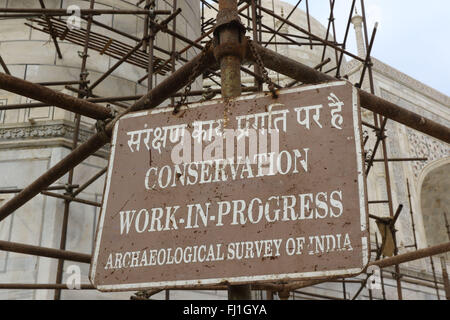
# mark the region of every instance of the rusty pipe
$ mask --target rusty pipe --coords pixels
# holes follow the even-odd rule
[[[5,241],[0,241],[0,250],[25,254],[45,257],[52,258],[61,259],[83,263],[90,263],[91,259],[91,255],[69,251],[56,249],[37,246],[13,242]]]
[[[84,143],[80,145],[68,155],[54,166],[24,189],[13,198],[0,207],[0,222],[35,196],[64,175],[71,169],[83,161],[110,141],[110,138],[115,121],[106,124],[105,130],[95,134]],[[194,71],[195,67],[202,55],[198,55],[163,81],[152,90],[142,97],[132,106],[120,114],[116,119],[129,112],[157,107],[161,103],[179,90],[187,83],[190,74]],[[199,66],[197,76],[207,69],[215,65],[215,60],[211,51],[206,53],[205,58]]]
[[[227,99],[237,97],[241,95],[241,64],[243,57],[239,49],[242,48],[244,35],[243,27],[238,17],[237,0],[219,0],[219,11],[216,18],[217,22],[214,33],[216,42],[215,55],[220,64],[221,76],[221,93],[223,98]],[[228,289],[228,300],[251,300],[251,289],[250,285],[230,285]]]
[[[413,252],[410,252],[372,262],[368,265],[376,265],[382,268],[388,267],[396,265],[403,263],[412,261],[440,254],[450,251],[450,242],[449,242],[427,248],[418,250]]]
[[[67,284],[49,284],[23,283],[0,283],[0,289],[4,289],[13,290],[13,289],[20,290],[36,290],[40,289],[44,290],[61,289],[66,289],[71,290]],[[78,290],[93,290],[96,288],[91,284],[80,284],[80,286]]]
[[[102,106],[55,91],[43,86],[2,73],[0,73],[0,88],[29,98],[47,103],[75,113],[78,113],[84,116],[99,120],[104,120],[110,117],[110,111],[106,108]]]
[[[362,107],[414,129],[445,142],[450,144],[450,128],[428,119],[388,101],[359,89],[360,102]],[[270,69],[301,82],[311,84],[338,80],[332,76],[322,73],[307,66],[299,62],[279,54],[271,50],[254,43],[254,47],[258,51],[265,66]],[[247,52],[247,60],[255,61],[249,49]]]

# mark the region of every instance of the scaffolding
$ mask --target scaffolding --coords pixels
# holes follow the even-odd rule
[[[70,15],[65,9],[46,9],[44,0],[39,0],[41,9],[21,8],[0,8],[0,19],[23,19],[26,25],[49,35],[59,57],[63,57],[57,41],[65,40],[82,47],[79,81],[65,81],[34,83],[12,76],[0,54],[0,61],[3,71],[0,75],[0,89],[39,101],[34,103],[2,105],[0,110],[54,106],[75,113],[75,132],[70,153],[24,189],[2,190],[1,193],[15,193],[14,197],[0,208],[0,223],[38,194],[65,200],[59,248],[48,248],[0,240],[0,250],[58,259],[58,264],[55,282],[46,284],[18,283],[1,283],[0,289],[55,289],[54,299],[61,299],[61,290],[69,289],[62,281],[64,260],[90,264],[92,256],[66,250],[68,221],[71,203],[75,202],[101,208],[101,203],[80,198],[79,194],[106,173],[106,167],[86,181],[74,182],[74,169],[90,156],[110,142],[113,126],[118,119],[127,113],[155,108],[168,98],[175,107],[186,103],[186,97],[201,97],[207,100],[220,93],[224,98],[234,97],[246,92],[270,91],[276,95],[276,90],[284,87],[274,80],[281,74],[291,80],[284,88],[300,84],[312,84],[346,78],[342,71],[344,57],[355,59],[362,64],[361,79],[355,86],[358,90],[361,106],[373,113],[373,121],[362,125],[375,134],[376,140],[369,153],[368,133],[364,140],[366,156],[366,177],[377,161],[384,164],[387,199],[371,199],[369,205],[388,204],[389,217],[369,216],[391,233],[394,239],[394,257],[382,258],[385,241],[376,239],[376,249],[372,252],[370,265],[381,267],[382,296],[386,299],[385,288],[387,279],[395,281],[398,299],[403,299],[402,284],[409,283],[435,289],[437,299],[441,299],[440,291],[444,290],[448,300],[450,293],[445,261],[441,260],[443,278],[438,280],[433,257],[450,251],[450,242],[424,249],[418,249],[412,208],[410,212],[414,238],[413,251],[399,252],[395,235],[395,224],[404,207],[393,208],[389,163],[395,162],[428,160],[424,158],[390,158],[387,152],[386,123],[394,121],[450,144],[450,129],[375,95],[371,55],[377,29],[376,25],[369,38],[364,0],[359,1],[364,29],[366,57],[362,58],[348,51],[347,44],[352,17],[358,0],[352,0],[347,20],[343,43],[337,43],[334,8],[335,0],[329,0],[330,7],[328,23],[325,37],[315,34],[311,27],[311,19],[308,0],[300,0],[285,17],[263,6],[260,0],[200,0],[201,22],[201,37],[191,40],[176,31],[177,17],[181,12],[176,0],[172,0],[172,10],[155,10],[157,0],[136,0],[136,10],[95,9],[95,0],[89,0],[89,9],[80,10],[81,16],[87,23],[85,28],[69,30],[63,17]],[[270,300],[276,292],[281,299],[295,298],[320,299],[356,299],[366,287],[370,272],[356,279],[328,278],[319,280],[256,284],[230,287],[223,285],[186,288],[173,290],[229,290],[231,298],[248,298],[250,290]],[[93,90],[124,62],[145,69],[147,74],[137,82],[147,81],[148,92],[144,95],[103,97],[96,96]],[[321,47],[323,51],[321,63],[312,68],[269,49],[269,46],[298,46]],[[144,15],[143,37],[139,38],[97,21],[96,16],[111,15]],[[96,82],[90,83],[87,71],[88,49],[118,59]],[[419,259],[430,259],[434,279],[421,279],[402,273],[399,264]],[[337,283],[342,285],[342,293],[332,296],[307,292],[303,290],[322,283]],[[86,142],[80,143],[79,134],[81,115],[96,120],[96,130]],[[215,83],[219,89],[191,90],[192,82],[200,76]],[[305,5],[308,29],[289,19],[300,5]],[[135,42],[134,46],[92,31],[92,24]],[[155,45],[155,36],[162,31],[171,37],[171,51]],[[162,290],[137,292],[131,299],[148,299]],[[240,73],[254,77],[254,86],[247,86],[240,81]],[[64,85],[67,89],[76,93],[76,97],[50,89],[56,85]],[[188,61],[181,56],[194,47],[202,52]],[[279,22],[278,26],[270,26],[263,23],[262,16],[268,16]],[[301,36],[284,33],[281,28],[285,25],[295,29]],[[357,284],[361,287],[350,297],[348,284]],[[67,173],[68,177],[66,186],[53,184]],[[205,17],[206,9],[217,11],[217,19]],[[153,80],[156,73],[166,78],[156,85]],[[90,283],[80,285],[82,290],[95,289]],[[362,90],[362,83],[368,79],[370,91]],[[176,40],[185,43],[185,47],[177,51]],[[333,58],[325,58],[326,50],[333,50]],[[168,59],[157,58],[157,52],[169,55]],[[119,112],[102,104],[107,103],[119,107]],[[335,67],[322,71],[333,59]],[[408,181],[408,199],[402,199],[411,203]],[[269,78],[266,68],[274,73]],[[243,64],[249,64],[253,69],[245,68]],[[64,195],[53,191],[64,190]],[[369,288],[369,299],[374,298]],[[271,35],[269,40],[263,38],[267,34]],[[394,272],[385,271],[392,267]],[[176,64],[184,64],[177,69]],[[247,31],[251,36],[245,37]]]

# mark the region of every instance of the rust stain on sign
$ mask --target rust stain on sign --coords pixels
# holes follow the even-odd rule
[[[172,109],[158,109],[126,115],[116,123],[102,209],[91,270],[91,280],[97,289],[104,291],[219,284],[225,281],[231,283],[318,278],[335,275],[346,276],[359,274],[368,263],[369,243],[358,96],[351,84],[343,81],[281,90],[277,99],[261,94],[240,97],[233,101],[233,107],[228,109],[225,124],[223,99],[190,105],[181,117],[172,116]],[[227,141],[228,135],[227,130],[234,133],[233,139]]]

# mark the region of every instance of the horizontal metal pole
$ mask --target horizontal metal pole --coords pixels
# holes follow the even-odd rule
[[[432,256],[445,253],[450,251],[450,242],[449,242],[427,248],[423,249],[420,249],[416,251],[406,253],[376,261],[370,263],[369,265],[376,265],[382,268],[397,265],[399,264],[416,260]]]
[[[43,86],[52,86],[69,85],[81,84],[85,83],[87,84],[91,81],[79,81],[73,80],[75,81],[56,81],[44,82],[34,83]]]
[[[59,289],[65,289],[69,290],[72,289],[68,287],[67,284],[36,284],[30,283],[32,284],[18,283],[0,283],[0,289],[14,289],[18,290],[20,289],[27,290],[25,289],[33,290],[42,289],[46,290]],[[79,290],[91,290],[96,288],[91,284],[80,284],[80,286]]]
[[[331,300],[346,300],[344,299],[339,297],[335,297],[324,295],[314,293],[306,292],[302,291],[294,290],[295,293],[308,296],[324,299]]]
[[[50,192],[42,191],[41,194],[47,196],[53,197],[65,200],[72,201],[89,205],[99,207],[101,207],[101,203],[88,200],[84,199],[77,198],[69,195],[61,194]]]
[[[369,265],[377,265],[381,268],[397,265],[403,263],[412,261],[431,256],[444,253],[450,251],[450,242],[432,247],[415,251],[376,261],[369,263]],[[316,285],[322,283],[324,283],[339,279],[342,277],[340,276],[331,276],[331,277],[322,279],[312,280],[298,281],[288,284],[281,285],[275,284],[272,285],[272,291],[291,291]],[[269,286],[269,283],[264,285]]]
[[[47,103],[78,114],[99,120],[104,120],[110,117],[111,113],[108,109],[104,107],[85,100],[81,99],[49,89],[49,88],[15,77],[8,75],[4,73],[0,73],[0,88],[29,98]]]
[[[38,256],[51,258],[60,259],[90,264],[91,260],[91,255],[69,251],[62,250],[31,245],[13,242],[5,241],[0,241],[0,250],[25,254]]]
[[[390,201],[386,200],[374,200],[372,201],[368,201],[368,204],[378,204],[387,203]]]
[[[447,143],[450,143],[450,128],[442,125],[403,108],[395,104],[359,89],[360,102],[362,107],[405,125],[416,130],[431,136]],[[265,66],[270,69],[304,83],[311,84],[339,80],[331,76],[323,73],[301,63],[259,45],[254,42],[254,46],[259,53]],[[250,50],[247,50],[248,54],[246,59],[254,61],[254,57],[251,54]]]
[[[68,16],[73,15],[73,10],[62,9],[58,9],[44,8],[46,9],[38,8],[0,8],[0,13],[33,13],[42,14],[55,15]],[[151,13],[149,10],[127,10],[105,9],[80,9],[80,15],[89,15],[112,14],[134,14],[132,15],[142,14],[147,15]],[[152,13],[166,15],[173,13],[169,10],[154,10]]]
[[[388,160],[387,158],[386,160],[390,162],[400,162],[417,161],[426,161],[429,159],[427,158],[389,158]],[[373,162],[384,162],[385,160],[385,159],[375,159],[374,158]]]
[[[74,189],[78,188],[80,186],[78,185],[71,185],[69,186],[51,186],[45,189],[45,191],[61,190]],[[1,191],[0,189],[0,194],[7,194],[18,193],[22,191],[24,189],[2,189]]]

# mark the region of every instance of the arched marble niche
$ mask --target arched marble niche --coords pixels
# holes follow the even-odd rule
[[[419,186],[420,194],[420,202],[426,239],[427,239],[428,246],[432,246],[450,241],[447,232],[444,214],[447,214],[447,218],[450,223],[450,158],[446,158],[432,163],[426,167],[422,173]]]

